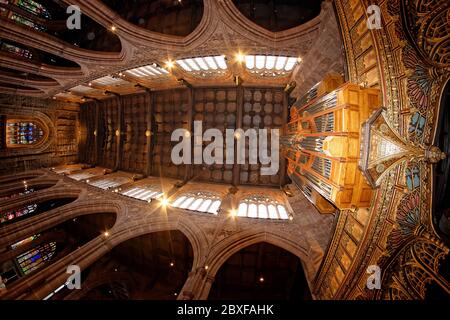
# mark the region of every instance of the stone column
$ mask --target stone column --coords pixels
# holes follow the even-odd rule
[[[208,274],[206,267],[200,267],[190,273],[180,294],[178,300],[207,300],[209,293],[211,287],[214,280],[214,277]]]

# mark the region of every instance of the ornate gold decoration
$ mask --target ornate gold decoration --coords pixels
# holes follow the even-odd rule
[[[363,137],[361,151],[360,167],[369,183],[374,187],[378,187],[385,176],[390,170],[401,162],[407,160],[413,160],[417,161],[424,160],[431,163],[436,163],[443,159],[447,156],[437,148],[433,146],[429,147],[417,146],[412,144],[401,137],[399,133],[394,130],[386,118],[386,110],[382,108],[372,114],[373,115],[363,124]]]

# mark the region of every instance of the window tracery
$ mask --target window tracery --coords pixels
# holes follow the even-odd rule
[[[247,198],[241,201],[238,208],[237,216],[239,217],[258,218],[263,219],[286,220],[291,219],[284,205],[281,204],[277,201],[268,197],[260,195],[255,195]]]

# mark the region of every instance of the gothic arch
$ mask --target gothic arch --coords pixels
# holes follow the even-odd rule
[[[279,235],[267,232],[263,230],[256,232],[253,230],[246,230],[248,231],[239,232],[227,238],[211,248],[209,256],[206,259],[205,265],[208,265],[208,274],[213,277],[215,276],[222,265],[234,254],[244,248],[257,243],[264,242],[277,246],[295,255],[302,261],[308,261],[308,250],[305,248],[298,245],[298,242]]]
[[[150,220],[143,224],[138,223],[131,226],[125,221],[123,226],[119,226],[119,225],[111,230],[111,237],[108,242],[110,251],[111,250],[118,245],[128,240],[147,234],[164,231],[180,231],[189,241],[192,247],[193,253],[193,265],[192,269],[194,270],[200,266],[206,250],[206,245],[208,241],[204,233],[195,223],[183,218],[179,218],[178,220],[156,219]]]

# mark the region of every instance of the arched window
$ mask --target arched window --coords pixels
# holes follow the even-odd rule
[[[0,201],[5,200],[12,199],[35,192],[35,189],[33,188],[29,188],[25,187],[24,190],[16,191],[12,194],[4,196],[0,196]]]
[[[240,202],[237,214],[238,217],[258,218],[265,219],[275,219],[286,220],[290,219],[290,218],[284,205],[281,204],[274,200],[267,197],[260,195],[256,196],[252,196],[245,199]]]
[[[112,177],[110,178],[106,178],[90,182],[87,182],[91,185],[99,188],[105,190],[112,189],[131,181],[127,178],[123,177]]]
[[[32,242],[41,236],[41,234],[37,234],[22,240],[11,245],[11,249],[14,250],[24,245],[28,244]]]
[[[125,191],[121,192],[123,195],[137,199],[149,202],[153,199],[157,199],[159,198],[164,194],[162,193],[160,187],[156,186],[157,185],[154,185],[150,186],[143,186],[133,187]]]
[[[221,201],[220,197],[215,194],[208,192],[201,192],[197,192],[187,193],[180,196],[170,205],[173,207],[194,211],[213,214],[217,215],[219,209],[221,205]]]
[[[35,248],[24,253],[17,257],[17,263],[19,264],[21,272],[26,275],[41,267],[53,257],[55,253],[56,249],[56,243],[54,242],[44,244],[40,245]]]
[[[37,123],[33,121],[23,121],[7,120],[6,137],[6,141],[7,147],[15,147],[27,145],[33,145],[39,143],[43,139],[44,135],[44,131],[42,127]]]
[[[18,0],[16,5],[35,15],[46,19],[51,19],[51,16],[48,10],[41,4],[33,0]]]
[[[0,224],[1,224],[29,214],[35,212],[38,206],[37,204],[32,204],[19,208],[20,209],[15,209],[8,211],[0,213]]]

